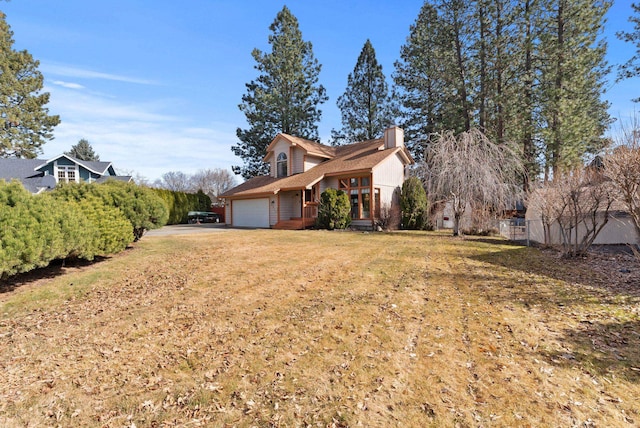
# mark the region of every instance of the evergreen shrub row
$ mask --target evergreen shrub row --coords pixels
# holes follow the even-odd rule
[[[189,211],[209,211],[211,205],[211,201],[210,197],[200,190],[194,194],[154,188],[152,191],[163,200],[169,211],[167,224],[178,224],[187,222],[187,216]]]
[[[73,184],[61,185],[51,192],[33,196],[18,181],[6,182],[0,179],[0,279],[47,265],[55,259],[78,258],[91,260],[98,256],[113,254],[123,250],[128,244],[142,236],[145,230],[160,227],[166,222],[167,210],[162,200],[148,189],[133,184],[113,181],[102,184]]]

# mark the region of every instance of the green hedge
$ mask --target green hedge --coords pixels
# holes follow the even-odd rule
[[[163,189],[152,189],[154,193],[162,199],[168,208],[169,214],[167,224],[178,224],[187,222],[187,215],[189,211],[208,211],[211,205],[211,199],[201,191],[195,194],[174,191]]]
[[[91,260],[98,255],[107,255],[123,250],[133,239],[132,229],[130,224],[118,209],[106,206],[100,199],[87,199],[79,202],[56,199],[52,194],[32,195],[17,181],[8,183],[0,179],[0,278],[46,266],[53,260],[69,258],[81,258]]]
[[[127,245],[141,237],[145,230],[156,228],[165,224],[169,212],[161,198],[147,188],[130,183],[112,181],[102,184],[67,184],[58,186],[53,192],[40,195],[31,195],[18,181],[6,182],[0,179],[0,279],[48,265],[53,259],[78,258],[91,260],[98,256],[113,254],[123,250]]]
[[[119,209],[124,216],[131,224],[135,242],[142,237],[145,231],[161,227],[167,223],[168,215],[167,205],[149,188],[130,183],[114,180],[110,180],[102,184],[90,183],[77,183],[61,184],[56,187],[52,193],[54,197],[70,201],[81,201],[89,196],[95,197],[102,200],[105,205]]]

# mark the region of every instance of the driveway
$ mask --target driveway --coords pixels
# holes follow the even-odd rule
[[[199,233],[219,233],[237,230],[226,226],[224,224],[208,223],[203,224],[182,224],[165,226],[159,229],[147,231],[144,236],[164,236],[179,235]]]

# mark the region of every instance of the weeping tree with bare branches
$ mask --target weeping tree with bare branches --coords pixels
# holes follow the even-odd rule
[[[453,232],[454,236],[460,235],[460,220],[467,209],[477,211],[497,213],[514,207],[516,202],[522,199],[521,182],[524,169],[519,153],[508,144],[494,144],[480,130],[472,129],[457,136],[451,131],[436,134],[432,143],[425,154],[425,162],[419,169],[419,173],[424,182],[431,203],[438,204],[451,203],[454,216]]]

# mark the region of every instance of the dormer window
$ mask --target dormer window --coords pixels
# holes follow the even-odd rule
[[[76,182],[76,170],[75,166],[57,166],[57,176],[59,182]]]
[[[284,177],[288,176],[288,171],[287,158],[286,154],[283,152],[278,155],[277,160],[277,178]]]

